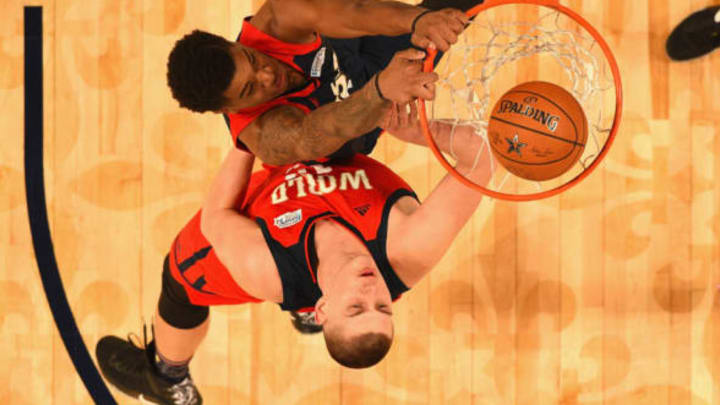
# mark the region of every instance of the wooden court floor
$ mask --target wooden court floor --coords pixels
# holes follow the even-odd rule
[[[579,186],[553,199],[521,204],[486,200],[436,270],[395,305],[395,343],[386,360],[368,371],[343,370],[327,357],[322,338],[302,336],[293,330],[286,314],[270,304],[213,309],[211,330],[190,368],[208,404],[435,404],[720,405],[720,52],[688,63],[669,63],[664,54],[664,41],[671,28],[688,14],[717,0],[572,0],[562,2],[586,17],[604,35],[618,59],[625,84],[625,117],[617,141],[601,168]],[[143,318],[149,322],[159,290],[162,259],[177,232],[197,209],[225,151],[231,146],[223,120],[215,115],[194,115],[178,108],[165,85],[165,59],[174,41],[196,27],[234,38],[244,17],[258,7],[260,1],[1,0],[0,5],[0,291],[0,405],[91,404],[55,328],[39,278],[29,231],[23,177],[23,5],[45,6],[45,172],[51,230],[65,289],[86,344],[92,349],[101,335],[140,332]],[[401,174],[424,197],[445,172],[427,151],[384,137],[373,155]],[[121,404],[134,403],[113,390]]]

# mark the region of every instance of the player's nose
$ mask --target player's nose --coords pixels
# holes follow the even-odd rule
[[[265,88],[272,87],[275,82],[276,76],[276,72],[268,65],[258,70],[256,76],[258,80]]]

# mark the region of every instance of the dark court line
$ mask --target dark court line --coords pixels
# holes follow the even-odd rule
[[[117,404],[100,375],[84,343],[67,300],[58,268],[49,227],[44,186],[43,161],[43,38],[42,7],[24,7],[24,33],[25,113],[24,154],[26,195],[30,227],[35,255],[45,294],[57,327],[67,351],[78,373],[95,403],[113,405]]]

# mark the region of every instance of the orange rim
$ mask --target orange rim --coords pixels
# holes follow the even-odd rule
[[[570,17],[586,29],[599,45],[608,61],[614,80],[616,99],[614,119],[608,138],[598,156],[585,170],[569,181],[562,185],[549,190],[528,194],[511,194],[490,190],[471,181],[455,170],[438,148],[429,129],[427,117],[425,101],[420,98],[420,119],[423,132],[433,153],[447,171],[464,184],[494,198],[513,201],[531,201],[550,197],[558,194],[577,184],[594,171],[607,154],[616,136],[622,116],[622,86],[619,68],[612,52],[606,42],[594,27],[578,14],[570,9],[559,4],[557,0],[497,0],[488,1],[473,8],[466,13],[469,17],[474,16],[483,11],[497,6],[513,4],[532,4],[552,8]],[[423,66],[424,72],[431,72],[434,68],[433,61],[436,55],[436,50],[428,50]]]

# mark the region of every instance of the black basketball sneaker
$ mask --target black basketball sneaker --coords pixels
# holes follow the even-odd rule
[[[714,6],[697,12],[692,14],[686,18],[676,27],[668,38],[666,45],[666,49],[670,58],[677,61],[683,61],[699,57],[709,53],[720,46],[720,6]]]
[[[126,340],[113,336],[104,336],[98,343],[96,347],[96,357],[103,375],[110,383],[124,393],[145,402],[166,405],[202,405],[202,399],[189,374],[181,382],[173,383],[159,375],[155,366],[155,349],[154,342],[145,345],[145,348],[138,347],[132,341],[131,336]]]

